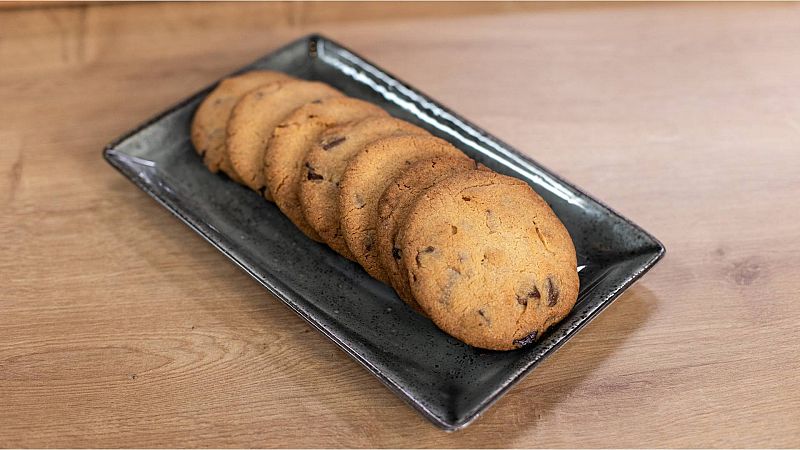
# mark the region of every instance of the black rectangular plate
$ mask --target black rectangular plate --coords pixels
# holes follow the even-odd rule
[[[378,104],[393,115],[414,123],[451,142],[471,157],[498,172],[525,180],[549,203],[571,233],[577,248],[581,286],[578,302],[569,316],[534,344],[515,351],[497,352],[474,349],[444,334],[429,321],[408,309],[390,288],[369,277],[359,266],[341,257],[327,247],[307,239],[276,207],[251,191],[205,169],[189,140],[189,125],[195,110],[212,85],[110,144],[103,153],[107,161],[249,273],[278,298],[333,341],[435,424],[450,431],[468,425],[511,387],[582,328],[664,255],[664,246],[645,231],[476,126],[352,52],[324,37],[313,35],[298,40],[237,71],[272,68],[304,79],[324,81],[348,94]]]

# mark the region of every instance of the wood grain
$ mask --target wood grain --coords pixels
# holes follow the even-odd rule
[[[469,6],[381,4],[350,8],[359,19],[341,11],[349,5],[301,4],[170,4],[156,3],[0,11],[0,257],[0,447],[178,447],[340,447],[496,447],[539,446],[800,447],[800,301],[796,255],[800,253],[800,9],[797,4],[619,4],[525,9],[511,4],[472,13]],[[514,145],[648,229],[669,247],[664,261],[469,428],[451,435],[435,429],[337,348],[295,316],[226,259],[102,161],[99,150],[113,138],[221,76],[287,41],[316,30],[340,41]]]

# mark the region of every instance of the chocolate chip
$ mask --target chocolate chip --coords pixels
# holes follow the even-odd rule
[[[536,285],[532,284],[529,290],[521,294],[517,294],[517,300],[520,305],[528,306],[528,299],[535,299],[537,300],[541,298],[541,295]]]
[[[501,223],[497,216],[493,212],[492,210],[488,209],[486,211],[486,225],[489,230],[492,233],[496,232],[501,225]]]
[[[537,337],[537,331],[535,331],[520,339],[513,340],[513,344],[517,347],[522,347],[531,343],[535,341]]]
[[[392,255],[395,260],[400,260],[401,258],[401,251],[399,248],[393,247],[392,251]]]
[[[471,197],[465,196],[463,196],[462,199],[464,201],[471,201]]]
[[[442,303],[446,305],[449,304],[452,298],[453,292],[461,276],[460,271],[449,266],[446,270],[447,276],[447,280],[445,284],[442,288],[442,294],[439,300]]]
[[[427,254],[431,253],[435,251],[435,247],[429,246],[427,247],[421,251],[417,252],[415,259],[418,267],[421,267],[420,255],[423,254]]]
[[[559,296],[559,290],[558,285],[553,282],[552,277],[548,277],[546,280],[546,286],[548,290],[548,306],[550,307],[555,306],[558,300]]]
[[[454,235],[458,233],[458,228],[455,226],[451,225],[451,234]]]
[[[485,310],[484,309],[480,309],[479,308],[478,313],[485,322],[486,322],[487,326],[491,326],[491,320],[487,315]]]
[[[358,194],[354,194],[353,200],[354,204],[357,209],[361,209],[366,206],[366,204],[362,197]]]
[[[332,140],[327,142],[322,145],[323,150],[327,151],[339,145],[345,141],[347,137],[337,137]]]
[[[323,176],[315,172],[311,166],[307,163],[305,165],[308,171],[307,175],[307,179],[310,180],[323,180],[324,178]]]

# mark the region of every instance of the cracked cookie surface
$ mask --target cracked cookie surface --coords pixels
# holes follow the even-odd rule
[[[403,256],[402,252],[395,242],[399,229],[407,216],[409,208],[417,197],[443,179],[457,172],[482,169],[489,170],[473,161],[468,159],[443,156],[416,162],[393,179],[382,195],[379,201],[377,236],[378,256],[381,264],[386,273],[390,283],[402,300],[418,312],[424,313],[413,297],[408,286],[408,281],[399,263]]]
[[[257,70],[248,72],[222,80],[206,97],[197,108],[191,126],[191,140],[196,150],[203,158],[204,163],[211,172],[215,173],[221,170],[235,181],[242,182],[232,169],[226,150],[226,125],[236,103],[249,91],[264,85],[279,81],[294,80],[291,76],[279,72],[264,70]]]
[[[278,82],[251,91],[241,98],[232,111],[227,127],[227,151],[233,168],[244,184],[256,191],[262,192],[266,199],[273,200],[267,189],[263,173],[265,152],[275,127],[296,109],[310,102],[331,97],[344,96],[341,92],[324,83],[296,80],[297,81]]]
[[[568,232],[544,200],[522,181],[492,172],[473,171],[454,174],[439,182],[416,199],[397,237],[397,242],[404,256],[400,262],[408,277],[411,292],[421,307],[440,329],[470,345],[491,350],[510,350],[532,343],[551,326],[565,317],[574,305],[579,287],[575,249]]]
[[[368,145],[350,160],[341,179],[339,197],[340,226],[348,248],[355,258],[370,275],[383,282],[388,283],[389,279],[380,262],[378,255],[377,235],[378,221],[378,205],[380,197],[395,177],[416,162],[438,156],[445,156],[470,160],[467,156],[447,141],[430,135],[407,135],[380,139]]]
[[[370,117],[360,121],[335,127],[323,133],[318,143],[312,146],[307,155],[304,164],[306,174],[300,177],[300,186],[299,197],[304,217],[311,226],[329,246],[340,254],[352,260],[353,256],[348,248],[340,229],[339,200],[339,186],[344,172],[350,159],[359,152],[368,144],[380,138],[412,134],[427,135],[425,130],[402,120],[391,117]]]
[[[304,175],[314,177],[315,173],[307,173],[304,165],[305,157],[311,147],[319,141],[320,136],[325,130],[341,124],[375,116],[389,116],[384,110],[374,104],[348,97],[331,97],[309,103],[297,109],[275,127],[265,153],[264,164],[265,183],[275,202],[285,215],[310,238],[319,241],[323,240],[306,220],[303,214],[299,198],[300,177]]]

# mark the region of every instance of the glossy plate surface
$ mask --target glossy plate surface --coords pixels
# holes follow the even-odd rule
[[[350,51],[319,35],[300,39],[264,57],[237,72],[258,68],[279,70],[304,79],[324,81],[352,96],[374,102],[395,116],[410,121],[447,140],[478,161],[499,172],[525,180],[547,200],[573,236],[578,254],[581,288],[578,302],[569,316],[534,344],[512,352],[484,351],[467,346],[439,331],[432,323],[408,309],[390,288],[369,277],[359,266],[343,258],[325,246],[309,240],[282,215],[274,204],[262,200],[257,194],[205,169],[189,140],[189,124],[196,108],[212,85],[109,145],[103,153],[107,161],[244,269],[293,310],[337,344],[432,422],[449,431],[468,425],[508,389],[576,333],[662,257],[665,247],[646,232],[495,138]]]

